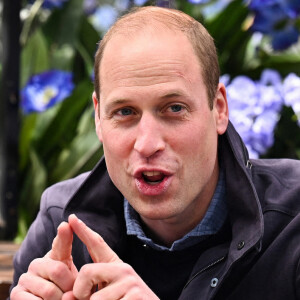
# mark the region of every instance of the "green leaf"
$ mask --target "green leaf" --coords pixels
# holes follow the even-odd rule
[[[97,49],[97,45],[100,39],[100,38],[99,34],[86,18],[82,18],[79,33],[79,38],[80,42],[84,47],[86,51],[92,60],[94,59],[94,56]]]
[[[34,134],[37,116],[36,114],[31,114],[23,117],[22,122],[20,129],[19,147],[20,167],[21,172],[25,167],[28,162],[29,155],[29,151],[32,140]]]
[[[26,45],[22,50],[21,55],[21,86],[24,86],[30,77],[34,74],[42,72],[49,69],[50,65],[49,63],[49,59],[48,46],[45,38],[42,33],[40,29],[37,29],[30,37]]]
[[[19,205],[21,214],[25,220],[23,221],[28,225],[31,223],[35,216],[37,212],[39,207],[40,199],[42,193],[47,186],[47,172],[43,163],[38,155],[33,148],[29,148],[29,161],[26,172],[22,172],[22,184],[21,188]]]
[[[50,59],[51,67],[54,69],[66,70],[67,71],[72,70],[74,57],[75,57],[75,51],[74,47],[69,44],[60,45],[56,44],[52,46],[51,55]]]
[[[52,43],[60,46],[65,44],[69,44],[74,46],[78,38],[79,25],[83,16],[83,0],[72,0],[65,3],[62,9],[58,9],[53,11],[49,19],[43,28],[45,34]]]
[[[94,113],[94,109],[92,105],[90,105],[84,112],[78,123],[78,129],[77,127],[78,134],[83,134],[88,132],[91,130],[95,131]]]
[[[226,73],[234,75],[240,74],[243,70],[245,54],[251,35],[251,33],[243,28],[244,23],[247,17],[249,12],[247,8],[241,0],[234,0],[214,19],[205,23],[208,30],[215,40],[216,45],[219,53],[219,60],[222,73]]]
[[[76,136],[71,144],[69,149],[62,152],[57,162],[56,167],[50,175],[52,181],[54,182],[66,179],[75,176],[78,172],[88,161],[96,152],[100,152],[100,146],[99,141],[96,135],[94,130],[90,130],[90,132]]]
[[[59,110],[62,103],[57,103],[57,104],[43,112],[34,113],[35,116],[36,114],[36,123],[33,138],[34,141],[39,139],[40,137],[44,135],[45,132],[52,122],[53,120],[56,116]]]

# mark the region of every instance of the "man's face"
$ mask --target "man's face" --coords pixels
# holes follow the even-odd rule
[[[213,110],[209,109],[207,95],[198,61],[188,40],[181,32],[176,33],[163,29],[154,33],[144,32],[134,37],[116,36],[110,40],[105,50],[101,66],[100,116],[96,113],[96,132],[103,145],[107,167],[112,181],[148,225],[159,220],[163,222],[175,223],[180,222],[197,223],[204,214],[213,194],[218,177],[217,148],[217,136],[226,130],[228,118],[225,90],[221,85],[218,90]],[[94,99],[96,112],[99,108],[96,99]]]

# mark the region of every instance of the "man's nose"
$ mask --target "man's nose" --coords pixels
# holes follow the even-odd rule
[[[165,150],[165,142],[163,137],[164,131],[158,119],[154,116],[150,114],[143,114],[139,122],[137,129],[137,134],[134,146],[134,149],[143,157],[148,158],[160,151]]]

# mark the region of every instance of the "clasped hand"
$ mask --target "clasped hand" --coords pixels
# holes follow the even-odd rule
[[[33,260],[29,266],[28,271],[21,276],[17,285],[11,292],[11,300],[35,300],[39,299],[50,300],[85,300],[89,299],[94,300],[98,299],[105,300],[129,299],[134,300],[142,299],[157,300],[158,298],[137,274],[130,265],[124,263],[110,247],[106,243],[99,234],[93,231],[74,215],[71,215],[68,221],[60,224],[57,231],[57,235],[53,241],[52,248],[44,257]],[[71,256],[73,236],[73,231],[77,235],[86,246],[92,258],[94,263],[84,265],[79,272],[74,264]]]

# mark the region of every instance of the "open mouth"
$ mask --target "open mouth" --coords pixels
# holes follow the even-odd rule
[[[142,177],[146,183],[150,185],[154,185],[158,184],[164,180],[165,176],[162,172],[156,171],[146,171],[142,173]]]
[[[161,170],[141,170],[141,169],[136,171],[134,175],[136,186],[139,192],[144,195],[149,196],[157,196],[161,195],[166,192],[171,183],[173,178],[173,174],[169,172]]]

